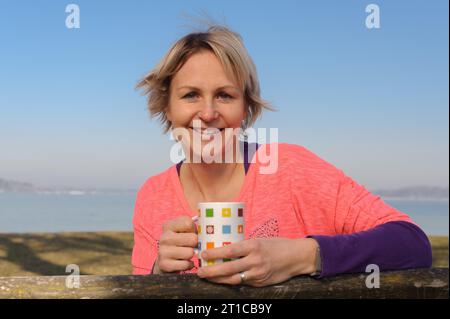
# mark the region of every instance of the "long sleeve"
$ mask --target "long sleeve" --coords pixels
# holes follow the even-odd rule
[[[143,275],[150,274],[152,271],[153,265],[156,259],[158,251],[158,244],[156,239],[151,234],[148,228],[149,223],[144,214],[140,205],[141,201],[138,194],[138,199],[135,206],[135,210],[133,219],[134,237],[134,244],[132,254],[133,275]]]
[[[151,274],[152,270],[157,254],[157,242],[147,234],[143,230],[142,228],[134,226],[134,244],[132,256],[133,275],[142,275]]]
[[[342,171],[305,149],[298,147],[290,156],[292,163],[291,187],[294,207],[305,228],[306,236],[314,238],[318,241],[320,247],[322,263],[322,277],[330,276],[342,273],[365,272],[367,264],[377,264],[381,270],[388,270],[427,267],[431,267],[431,247],[427,237],[408,215],[392,207],[383,201],[380,196],[373,194]]]
[[[412,268],[424,268],[431,267],[432,259],[431,247],[428,239],[424,232],[416,225],[408,222],[399,221],[382,224],[372,229],[356,233],[330,236],[307,236],[317,240],[320,247],[322,263],[322,272],[319,278],[324,277],[331,276],[342,273],[347,273],[366,272],[366,267],[370,264],[375,264],[379,267],[380,271],[405,269]]]

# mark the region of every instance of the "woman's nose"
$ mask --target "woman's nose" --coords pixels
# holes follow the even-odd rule
[[[199,117],[205,122],[210,122],[218,118],[218,114],[219,115],[216,109],[215,108],[214,103],[211,101],[206,101],[202,106],[200,111],[199,113]]]

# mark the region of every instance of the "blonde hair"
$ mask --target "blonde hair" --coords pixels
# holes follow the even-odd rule
[[[166,114],[169,100],[171,80],[189,57],[198,52],[205,49],[213,52],[220,61],[227,73],[234,76],[244,93],[244,100],[247,108],[246,112],[247,116],[245,120],[246,126],[250,126],[255,123],[257,119],[261,114],[263,109],[277,111],[269,103],[261,99],[260,94],[260,88],[256,68],[244,45],[240,35],[223,26],[213,25],[208,28],[206,32],[196,32],[187,34],[176,42],[170,49],[161,61],[137,84],[137,88],[141,88],[148,97],[148,109],[152,118],[158,116],[164,128],[164,134],[170,130],[172,123],[167,119]]]

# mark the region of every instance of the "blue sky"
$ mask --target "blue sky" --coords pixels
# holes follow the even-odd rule
[[[185,14],[196,16],[203,10],[218,21],[226,23],[243,36],[246,45],[258,68],[263,97],[271,101],[280,111],[265,113],[255,127],[278,127],[280,141],[303,145],[369,188],[390,188],[413,185],[430,185],[447,186],[449,173],[448,72],[448,1],[184,1],[0,1],[0,178],[28,181],[40,185],[69,185],[81,187],[118,187],[137,188],[145,179],[170,167],[169,150],[173,142],[163,133],[156,119],[150,121],[144,99],[134,87],[139,78],[156,64],[172,43],[190,30],[186,25],[196,25]],[[81,13],[81,29],[67,29],[65,6],[70,3],[78,3]],[[380,6],[381,29],[367,29],[365,6],[374,2]]]

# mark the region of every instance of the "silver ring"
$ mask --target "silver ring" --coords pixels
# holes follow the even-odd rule
[[[244,282],[246,278],[245,272],[241,272],[240,271],[239,276],[240,274],[241,284],[244,283]]]

